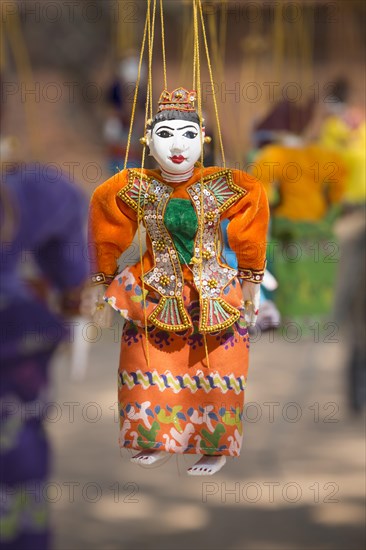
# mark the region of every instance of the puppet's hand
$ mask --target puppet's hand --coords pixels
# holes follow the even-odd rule
[[[255,326],[258,313],[260,297],[260,284],[255,283],[248,281],[244,281],[242,284],[242,288],[244,304],[245,308],[245,320],[249,326]]]
[[[81,315],[91,318],[97,324],[102,328],[108,328],[112,325],[113,309],[105,302],[103,298],[105,291],[105,286],[103,285],[93,286],[89,286],[84,289],[82,293],[80,311]]]

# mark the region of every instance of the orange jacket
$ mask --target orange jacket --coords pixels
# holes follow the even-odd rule
[[[118,193],[128,185],[130,170],[123,170],[98,187],[92,196],[90,208],[89,239],[93,249],[92,272],[102,274],[102,279],[93,282],[109,282],[116,271],[118,258],[130,245],[137,230],[137,212],[119,197]],[[229,170],[234,184],[245,193],[238,193],[225,203],[228,208],[223,208],[220,218],[230,220],[228,227],[228,240],[238,259],[239,270],[246,270],[245,278],[250,279],[252,274],[264,270],[266,247],[266,238],[269,215],[268,203],[265,191],[259,181],[246,173],[236,170]],[[181,198],[191,200],[187,191],[192,185],[200,181],[201,177],[212,177],[222,169],[216,167],[196,168],[191,178],[183,183],[168,183],[174,190],[170,198]],[[144,274],[154,266],[151,239],[147,238],[147,250],[143,258],[143,268]],[[159,170],[143,170],[144,175],[162,181]],[[192,271],[185,265],[181,265],[186,282],[192,280]],[[135,267],[135,274],[138,278],[141,273],[141,266],[139,262]]]

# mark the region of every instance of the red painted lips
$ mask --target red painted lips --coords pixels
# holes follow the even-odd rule
[[[180,156],[173,156],[169,158],[171,159],[173,163],[177,164],[181,164],[185,159],[186,158],[182,155],[178,155]]]

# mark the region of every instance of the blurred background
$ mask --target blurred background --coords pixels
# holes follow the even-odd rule
[[[5,548],[73,550],[89,549],[147,549],[358,550],[365,547],[364,493],[365,481],[365,98],[365,3],[360,1],[201,1],[214,80],[211,84],[202,35],[200,55],[202,103],[207,133],[213,138],[205,153],[205,165],[222,164],[213,96],[216,100],[228,166],[250,172],[264,183],[272,209],[267,265],[270,274],[263,290],[261,313],[252,337],[242,453],[214,477],[188,478],[184,470],[194,461],[190,456],[173,456],[152,470],[129,463],[129,453],[118,449],[117,370],[122,322],[116,317],[111,329],[102,330],[78,315],[80,292],[87,277],[86,217],[89,198],[98,185],[123,168],[147,4],[146,0],[64,0],[3,1],[1,5],[1,298],[0,302],[1,356],[1,538]],[[193,2],[163,0],[168,89],[193,86]],[[144,125],[148,57],[145,50],[128,166],[140,166]],[[158,2],[153,61],[153,94],[155,105],[163,88],[160,12]],[[121,261],[133,262],[134,248]]]

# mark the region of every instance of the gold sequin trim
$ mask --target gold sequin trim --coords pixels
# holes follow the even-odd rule
[[[256,270],[248,268],[238,268],[238,278],[240,278],[247,281],[259,284],[263,281],[264,273],[264,269],[262,270]]]
[[[203,333],[210,333],[214,332],[221,331],[233,325],[240,317],[240,311],[236,308],[227,303],[224,299],[220,298],[204,298],[201,303],[201,313],[199,325],[199,331]],[[210,301],[214,301],[213,300],[220,304],[226,312],[231,314],[231,317],[224,322],[213,325],[208,325],[208,320],[209,312],[208,314],[209,305]]]
[[[144,198],[150,184],[154,178],[152,178],[139,171],[128,169],[128,184],[118,191],[117,196],[125,202],[129,206],[141,215],[143,214],[143,209],[138,207],[138,203],[130,196],[130,192],[135,184],[135,180],[141,181],[142,186],[140,194],[142,198]],[[146,200],[152,203],[156,201],[156,197],[154,194],[154,199],[152,199],[153,194],[149,194]],[[145,190],[144,185],[147,185]]]
[[[236,184],[233,180],[232,170],[227,169],[225,170],[221,170],[203,178],[203,182],[204,186],[210,187],[209,184],[211,181],[216,179],[220,177],[226,177],[226,182],[230,190],[234,192],[234,195],[226,200],[219,208],[219,212],[222,213],[226,211],[231,205],[247,194],[247,191]],[[210,191],[216,196],[215,190],[213,189]]]
[[[161,297],[160,302],[154,310],[149,316],[148,319],[151,323],[159,328],[169,331],[175,332],[179,332],[187,329],[192,328],[192,324],[185,309],[182,298],[180,297],[175,297],[171,298],[165,297]],[[168,324],[161,321],[157,317],[163,309],[167,300],[176,300],[177,306],[183,322],[182,324],[174,325]]]
[[[90,278],[90,281],[93,287],[101,284],[109,285],[113,280],[115,276],[116,275],[107,275],[102,272],[101,272],[93,274]]]

